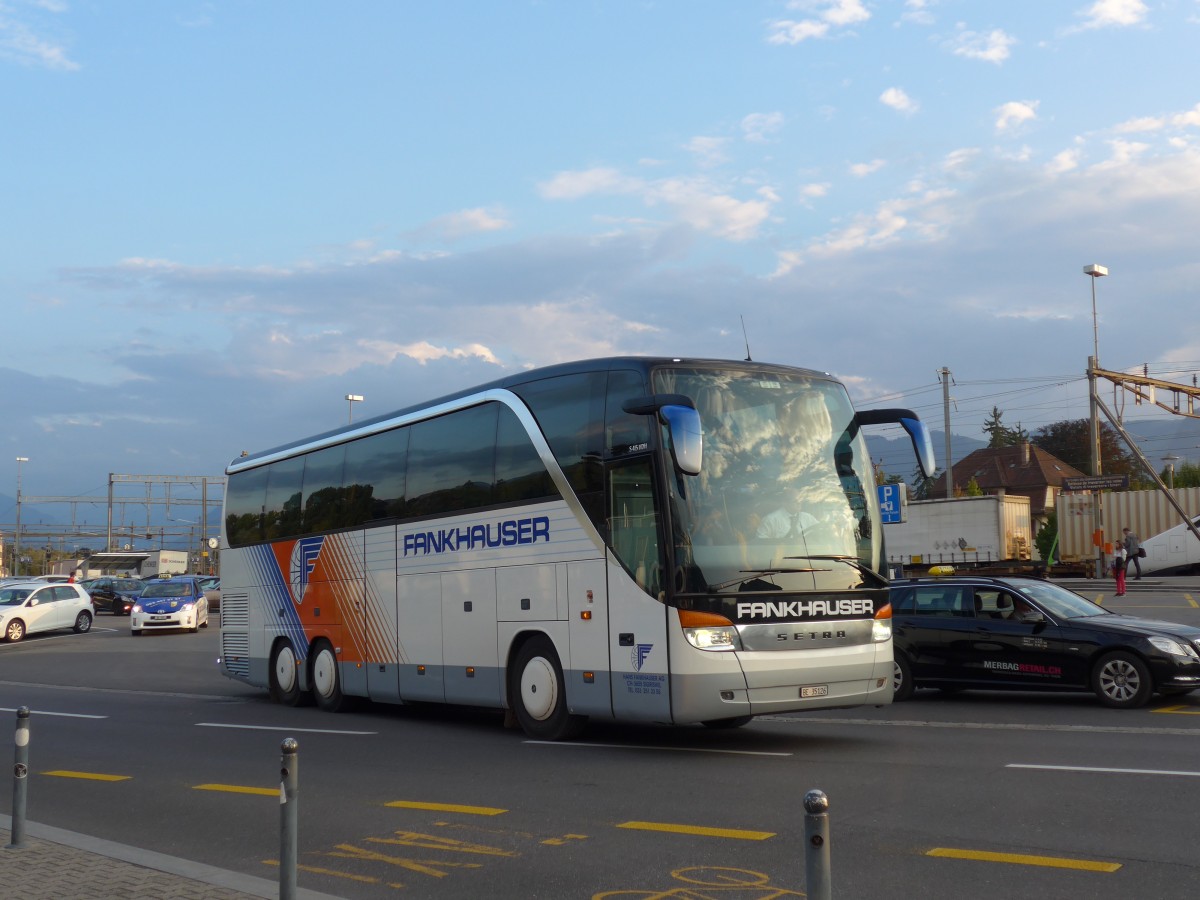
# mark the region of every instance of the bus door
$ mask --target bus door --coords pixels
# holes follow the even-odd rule
[[[613,713],[619,718],[660,722],[671,721],[666,608],[663,601],[665,571],[659,514],[655,494],[651,457],[644,457],[610,467],[608,526],[612,554],[608,564],[609,648]]]

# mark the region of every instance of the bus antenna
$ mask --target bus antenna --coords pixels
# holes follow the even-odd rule
[[[741,322],[744,338],[746,350],[746,356],[745,361],[752,361],[744,319],[744,315],[739,315]]]

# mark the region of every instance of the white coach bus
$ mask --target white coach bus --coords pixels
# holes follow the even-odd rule
[[[222,562],[221,670],[227,676],[268,689],[276,701],[291,705],[310,695],[323,709],[338,711],[352,695],[392,703],[428,701],[509,709],[528,735],[553,740],[575,736],[588,718],[733,727],[761,714],[891,702],[893,673],[890,612],[878,503],[861,425],[899,423],[910,433],[923,469],[933,472],[932,445],[924,425],[909,410],[854,411],[843,385],[820,372],[747,362],[614,357],[529,371],[438,400],[235,460],[227,469]]]

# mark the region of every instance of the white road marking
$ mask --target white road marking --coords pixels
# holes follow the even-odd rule
[[[754,718],[756,722],[773,722],[794,725],[844,725],[936,728],[978,730],[1030,731],[1070,733],[1152,734],[1200,737],[1200,729],[1120,726],[1098,726],[981,722],[946,722],[914,720],[871,720],[807,717],[803,716],[790,717],[768,715]]]
[[[208,727],[250,730],[285,731],[292,732],[343,735],[375,735],[379,732],[368,731],[333,730],[319,729],[293,728],[289,726],[264,726],[203,722],[201,723],[194,723],[196,727]]]
[[[106,719],[110,717],[103,715],[79,714],[46,711],[46,710],[31,709],[31,715],[36,714],[39,716],[45,716],[68,717],[90,719]],[[6,708],[0,707],[0,712],[16,712],[16,708]]]
[[[1200,777],[1200,771],[1183,771],[1115,768],[1025,764],[1008,764],[1006,768],[1034,769],[1060,771],[1114,774],[1127,774],[1173,776],[1194,777]]]
[[[565,742],[527,740],[522,743],[568,748],[573,747],[593,747],[611,749],[709,753],[736,755],[778,757],[791,757],[793,753],[732,750],[713,748],[682,747],[597,743],[579,742],[575,741]]]

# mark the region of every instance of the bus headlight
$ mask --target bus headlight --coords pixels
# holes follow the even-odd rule
[[[679,619],[685,636],[690,644],[698,649],[709,651],[735,651],[741,648],[736,628],[730,620],[717,614],[688,610],[678,610]]]
[[[872,638],[874,642],[885,642],[890,640],[892,636],[892,609],[890,604],[886,604],[875,614],[872,625]]]

